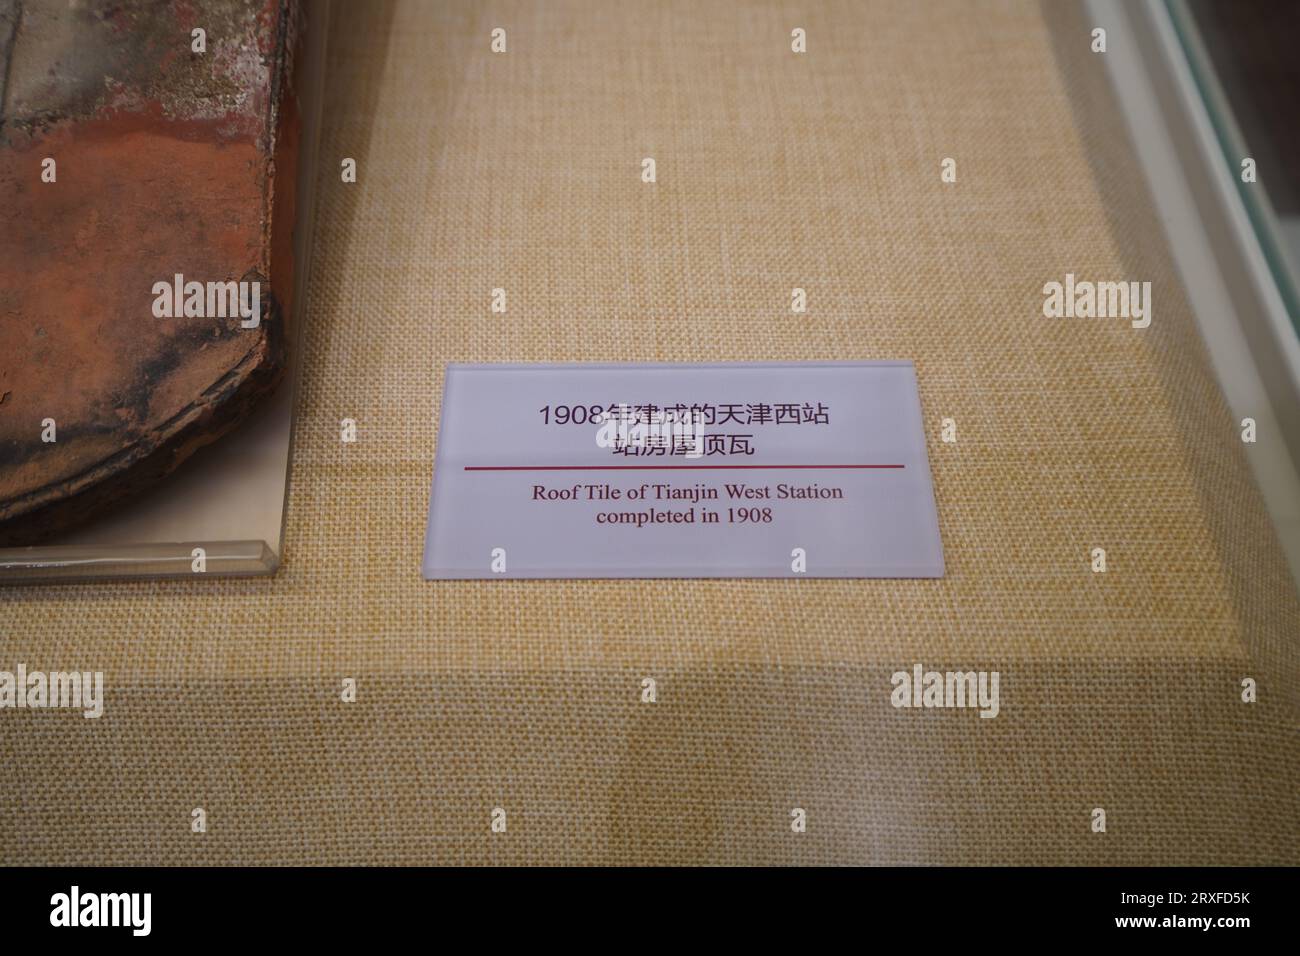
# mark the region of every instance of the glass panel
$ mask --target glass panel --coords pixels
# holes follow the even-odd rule
[[[1225,3],[1214,0],[1166,0],[1166,5],[1215,130],[1227,167],[1239,192],[1294,327],[1300,331],[1300,170],[1300,72],[1296,70],[1294,40],[1300,33],[1300,5],[1288,0],[1261,0],[1257,3]],[[1254,180],[1242,170],[1245,160],[1253,160]]]

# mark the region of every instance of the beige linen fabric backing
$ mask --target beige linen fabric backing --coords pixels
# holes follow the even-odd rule
[[[0,712],[0,858],[5,863],[1300,863],[1298,601],[1188,308],[1081,11],[1059,3],[406,3],[336,3],[331,31],[316,237],[283,568],[274,578],[60,586],[0,592],[0,668],[104,670],[107,712],[98,722],[63,712]],[[443,370],[448,361],[743,361],[897,359],[916,360],[947,566],[944,580],[425,582],[419,571]],[[889,675],[914,665],[1001,671],[1001,715],[892,709]],[[1121,320],[1045,320],[1042,285],[1065,276],[1152,281],[1155,319],[1144,332]],[[809,313],[790,314],[792,287],[808,289]],[[1107,548],[1109,572],[1091,574],[1087,552]],[[658,704],[639,703],[642,677],[658,680]],[[1259,704],[1239,701],[1244,676],[1259,681]],[[358,183],[339,182],[338,162],[357,158]],[[508,30],[508,54],[489,53],[489,32]],[[808,54],[790,53],[792,27],[807,29]],[[339,702],[342,678],[358,679],[358,703]],[[508,290],[508,315],[489,312],[494,287]],[[790,808],[807,809],[808,833],[790,832]],[[339,443],[343,417],[357,419],[359,442]],[[957,159],[958,183],[940,183],[941,158]],[[492,807],[507,809],[507,833],[489,832]],[[941,418],[957,421],[959,442],[939,442]],[[190,833],[192,808],[207,810],[208,833]],[[657,159],[657,184],[639,180],[644,156]],[[1092,808],[1106,808],[1107,832],[1091,833]]]

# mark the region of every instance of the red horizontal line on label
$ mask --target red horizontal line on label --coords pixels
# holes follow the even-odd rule
[[[778,465],[756,464],[724,464],[722,465],[589,465],[543,466],[465,466],[464,471],[597,471],[620,470],[692,470],[819,469],[825,470],[846,469],[902,469],[906,466],[899,464],[792,464]]]

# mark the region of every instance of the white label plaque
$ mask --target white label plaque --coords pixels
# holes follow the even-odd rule
[[[882,577],[942,577],[943,559],[914,369],[911,362],[854,363],[585,365],[448,365],[422,568],[425,578]]]

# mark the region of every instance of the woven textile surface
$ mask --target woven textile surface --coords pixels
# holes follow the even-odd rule
[[[103,670],[108,702],[99,721],[57,711],[0,713],[0,863],[1300,863],[1300,605],[1197,331],[1082,11],[1062,3],[372,3],[335,3],[284,565],[274,578],[115,583],[0,590],[0,668]],[[445,362],[867,360],[916,361],[947,569],[943,580],[423,582],[419,570]],[[1000,671],[1001,714],[891,708],[891,672],[928,668]],[[1065,276],[1152,282],[1153,323],[1043,318],[1043,284]],[[791,288],[807,289],[808,313],[790,314]],[[340,419],[356,419],[358,442],[339,442]],[[340,182],[341,158],[357,159],[357,183]],[[508,313],[491,313],[491,289],[507,289]],[[807,30],[808,53],[791,53],[791,28]],[[1242,678],[1258,681],[1259,703],[1241,702]],[[807,833],[791,833],[792,807],[807,809]],[[507,29],[507,53],[490,52],[492,28]],[[1091,572],[1089,551],[1107,549],[1107,573]],[[940,182],[942,158],[957,160],[958,182]],[[206,809],[208,833],[191,833],[192,808]],[[639,701],[645,676],[657,679],[658,702]],[[492,808],[508,811],[507,832],[490,832]],[[641,158],[656,158],[657,182],[641,182]],[[941,419],[957,422],[958,442],[940,442]],[[339,701],[346,677],[357,679],[357,703]],[[1107,810],[1106,833],[1090,828],[1096,807]]]

